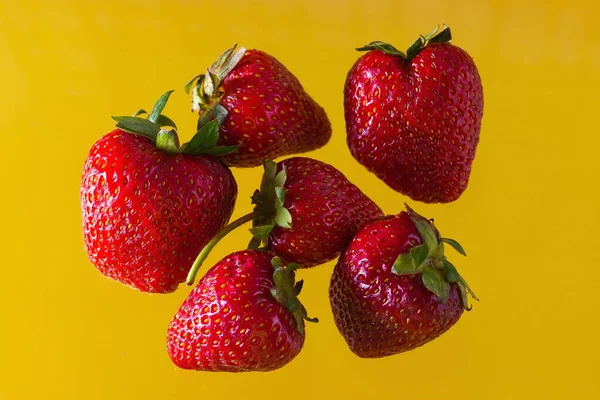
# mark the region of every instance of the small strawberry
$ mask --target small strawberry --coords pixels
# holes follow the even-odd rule
[[[141,110],[133,117],[115,117],[118,128],[103,137],[93,145],[85,163],[81,186],[81,200],[85,244],[90,261],[105,275],[145,292],[166,293],[174,291],[185,278],[197,253],[228,221],[232,213],[237,193],[237,185],[229,169],[215,156],[234,149],[215,146],[218,135],[217,121],[205,125],[188,144],[179,147],[175,124],[161,113],[171,92],[167,92],[158,101],[146,120],[137,116],[145,111]],[[161,130],[161,126],[174,128]]]
[[[251,248],[258,248],[262,243],[280,257],[289,262],[300,264],[300,267],[311,267],[334,259],[342,252],[359,228],[365,223],[383,215],[381,209],[339,171],[332,166],[317,160],[301,157],[293,157],[277,164],[272,161],[264,162],[265,171],[260,189],[251,197],[255,207],[253,212],[233,222],[214,238],[203,250],[190,271],[187,283],[191,284],[198,269],[215,244],[230,231],[247,222],[253,221]]]
[[[344,95],[347,143],[354,158],[393,189],[415,200],[430,203],[447,203],[458,199],[467,186],[480,132],[483,109],[483,92],[480,77],[472,59],[464,50],[450,44],[451,37],[450,28],[444,27],[418,39],[404,54],[385,42],[374,42],[357,50],[369,52],[358,59],[347,76]]]
[[[304,343],[304,320],[318,321],[307,317],[306,311],[297,297],[302,287],[302,281],[295,283],[295,265],[283,267],[279,259],[267,252],[256,250],[247,250],[234,253],[224,258],[208,271],[185,301],[170,323],[167,334],[167,350],[173,362],[180,368],[207,371],[243,372],[250,371],[268,371],[281,368],[298,355]]]
[[[465,256],[464,250],[456,241],[440,237],[432,222],[417,214],[407,206],[408,212],[402,212],[396,216],[388,216],[369,223],[361,228],[340,258],[332,275],[329,292],[331,304],[336,325],[352,351],[360,357],[371,358],[388,356],[416,348],[438,337],[458,321],[464,308],[468,310],[467,291],[477,299],[464,280],[444,255],[444,244],[448,244]]]
[[[223,121],[220,134],[219,145],[240,145],[238,151],[224,157],[224,161],[230,166],[241,167],[252,167],[260,165],[265,160],[272,159],[291,154],[308,152],[324,146],[331,138],[331,126],[325,111],[307,94],[298,80],[287,68],[273,57],[259,50],[247,50],[242,47],[236,50],[235,46],[223,54],[208,70],[206,74],[195,76],[186,86],[186,90],[193,92],[193,110],[200,113],[200,124],[214,116]]]

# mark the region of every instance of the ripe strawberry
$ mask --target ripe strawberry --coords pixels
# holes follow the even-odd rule
[[[391,187],[415,200],[430,203],[447,203],[458,199],[467,186],[479,136],[483,111],[483,92],[480,77],[472,59],[464,50],[450,44],[451,36],[449,28],[445,27],[418,39],[405,54],[384,42],[374,42],[357,50],[371,50],[365,55],[360,57],[348,74],[345,86],[345,114],[348,146],[355,159]]]
[[[145,292],[167,293],[174,291],[185,278],[197,253],[228,221],[232,213],[237,193],[237,185],[229,169],[214,156],[233,149],[215,146],[218,130],[216,121],[207,125],[186,145],[179,147],[175,130],[160,129],[160,126],[175,126],[174,122],[160,114],[171,92],[167,92],[159,100],[147,119],[137,117],[116,117],[118,128],[103,137],[93,145],[85,163],[81,187],[81,201],[85,244],[90,261],[105,275]]]
[[[383,215],[382,210],[339,171],[330,165],[313,159],[301,157],[293,157],[277,164],[272,161],[264,162],[265,171],[260,189],[251,197],[255,207],[253,212],[231,223],[212,240],[203,250],[198,257],[188,276],[187,284],[191,284],[198,269],[215,244],[228,233],[246,222],[253,221],[251,248],[258,248],[262,243],[280,257],[288,262],[296,263],[305,268],[324,263],[337,257],[347,245],[360,227],[367,222]]]
[[[467,291],[476,299],[474,294],[452,264],[444,257],[444,244],[448,244],[465,256],[464,250],[456,241],[440,237],[432,223],[416,213],[407,206],[408,212],[402,212],[396,216],[388,216],[369,223],[361,228],[338,261],[331,279],[329,294],[336,325],[352,351],[360,357],[371,358],[388,356],[416,348],[438,337],[458,321],[464,308],[468,310]]]
[[[208,371],[244,372],[249,371],[268,371],[281,368],[298,355],[304,343],[304,320],[318,321],[307,317],[305,309],[297,298],[302,286],[302,281],[295,283],[295,265],[282,266],[279,259],[267,252],[256,250],[247,250],[230,254],[208,271],[185,301],[170,323],[167,334],[167,350],[173,362],[181,368]]]
[[[273,159],[286,155],[311,151],[324,146],[331,138],[331,125],[324,110],[307,94],[298,80],[287,68],[273,57],[259,50],[247,50],[242,47],[235,51],[235,46],[223,54],[208,70],[206,74],[196,76],[185,86],[188,92],[193,88],[193,110],[199,112],[201,122],[216,116],[222,122],[219,145],[240,145],[239,150],[224,157],[224,161],[230,166],[241,167],[252,167],[260,165],[264,160]]]
[[[276,225],[269,235],[268,245],[277,255],[290,262],[298,263],[305,267],[310,267],[335,259],[348,244],[361,226],[370,221],[383,215],[382,210],[357,187],[353,184],[339,171],[330,165],[310,158],[296,157],[278,163],[278,171],[285,170],[287,175],[283,188],[285,192],[285,200],[283,204],[290,213],[292,222],[289,228]]]

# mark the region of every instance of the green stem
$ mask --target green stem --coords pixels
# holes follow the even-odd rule
[[[194,262],[187,276],[186,283],[188,286],[193,284],[198,271],[201,266],[217,243],[233,230],[244,224],[253,220],[261,215],[259,212],[252,212],[237,219],[229,224],[212,238],[201,251]]]

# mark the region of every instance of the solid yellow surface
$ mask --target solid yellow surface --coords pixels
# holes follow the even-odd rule
[[[600,278],[598,179],[600,172],[598,110],[600,103],[600,8],[594,2],[492,1],[210,1],[8,1],[0,1],[0,117],[3,127],[1,137],[2,282],[0,292],[0,399],[312,399],[591,399],[600,396],[598,373],[599,282]],[[459,201],[446,205],[409,204],[435,221],[443,234],[460,240],[469,256],[452,258],[481,299],[447,334],[420,349],[384,359],[364,360],[353,356],[334,326],[326,292],[333,262],[301,273],[306,285],[301,300],[322,322],[308,327],[304,350],[290,365],[273,373],[221,374],[180,371],[171,364],[164,346],[167,323],[191,289],[183,286],[173,295],[145,295],[103,277],[88,261],[83,246],[79,200],[80,173],[88,150],[95,141],[114,127],[110,116],[128,114],[151,105],[164,90],[177,89],[165,111],[178,122],[183,139],[189,139],[196,123],[182,85],[235,42],[271,53],[296,74],[309,93],[327,110],[335,132],[329,145],[309,155],[337,166],[390,214],[399,212],[408,199],[392,191],[353,160],[345,144],[342,89],[347,71],[360,54],[352,49],[373,40],[387,40],[402,49],[443,21],[453,29],[454,43],[473,55],[483,80],[485,99],[483,127],[469,187]],[[261,168],[233,171],[239,183],[239,199],[234,218],[250,210],[249,197],[260,179]],[[208,260],[208,266],[247,243],[248,234],[242,229],[221,243]]]

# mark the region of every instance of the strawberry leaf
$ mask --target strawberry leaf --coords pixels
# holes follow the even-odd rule
[[[276,196],[275,206],[278,208],[283,207],[283,205],[285,201],[285,189],[282,187],[277,187],[277,186],[274,188]]]
[[[205,74],[204,82],[203,91],[204,89],[204,94],[208,96],[212,96],[214,92],[216,86],[216,82],[217,80],[218,82],[218,79],[215,74],[210,73],[208,70],[206,76]],[[216,81],[215,80],[212,78],[215,77]]]
[[[438,29],[436,29],[436,33],[432,37],[428,38],[428,43],[450,43],[452,39],[452,36],[450,28],[446,26],[443,26],[441,31],[438,27]]]
[[[184,154],[194,154],[203,153],[215,147],[218,141],[219,137],[219,130],[218,125],[216,119],[204,125],[193,137],[186,145],[183,151]]]
[[[406,59],[406,55],[400,51],[390,44],[380,41],[374,41],[362,47],[355,49],[358,51],[365,51],[378,50],[386,54],[390,55],[399,56]]]
[[[464,285],[459,284],[459,289],[461,297],[462,303],[463,303],[463,307],[466,311],[470,311],[472,308],[473,307],[468,304],[468,298],[466,290],[464,286]]]
[[[459,253],[464,256],[466,256],[466,253],[462,246],[455,240],[453,239],[445,238],[441,238],[441,242],[447,243],[449,245],[453,248]]]
[[[117,122],[116,126],[121,129],[125,131],[143,136],[155,141],[158,133],[160,131],[160,127],[154,123],[146,119],[141,118],[137,117],[123,116],[114,116],[111,118]]]
[[[263,177],[263,184],[272,184],[272,183],[274,179],[277,174],[277,165],[274,161],[270,160],[263,162],[263,166],[265,171]]]
[[[250,231],[254,237],[261,240],[261,242],[265,242],[266,243],[270,234],[274,227],[274,225],[265,225],[261,226],[257,226],[250,229]]]
[[[218,121],[219,126],[223,125],[227,116],[228,112],[221,104],[217,103],[215,103],[212,113],[213,117]]]
[[[427,258],[429,251],[427,246],[424,242],[423,244],[414,247],[410,249],[410,254],[413,261],[415,268],[419,268]]]
[[[175,122],[168,117],[162,114],[160,114],[157,119],[156,122],[156,124],[160,127],[166,126],[175,128],[176,130],[177,128]]]
[[[281,171],[275,176],[274,181],[273,183],[275,187],[283,187],[286,181],[287,177],[287,172],[285,166],[283,166]]]
[[[445,259],[444,261],[443,259],[443,266],[446,279],[449,283],[455,283],[459,281],[460,277],[459,273],[455,267],[452,263]]]
[[[236,50],[237,44],[228,50],[218,59],[216,63],[211,66],[209,70],[211,72],[218,76],[219,80],[222,81],[237,65],[244,55],[246,50],[243,46]]]
[[[408,253],[404,253],[399,256],[394,263],[392,267],[392,272],[397,275],[401,276],[406,275],[412,275],[418,273],[412,256],[409,251]]]
[[[274,219],[276,225],[287,229],[291,228],[292,218],[291,214],[290,213],[286,208],[282,207],[281,207],[277,209],[277,214]]]
[[[303,285],[303,280],[295,282],[295,272],[298,266],[297,264],[289,264],[285,267],[282,266],[282,261],[277,257],[273,257],[272,264],[274,269],[273,276],[274,287],[270,289],[272,296],[292,313],[296,321],[296,326],[299,333],[304,335],[304,321],[318,322],[318,318],[308,318],[306,309],[299,300],[297,296],[301,292]]]
[[[185,84],[184,89],[187,94],[189,94],[191,89],[195,82],[203,76],[203,74],[198,74],[192,78]]]
[[[147,114],[147,111],[143,110],[145,109],[141,109],[137,111],[133,114],[133,117],[137,117],[144,114]]]
[[[424,36],[420,36],[409,48],[406,53],[407,58],[410,62],[418,53],[430,43],[449,43],[452,38],[450,30],[447,26],[443,25],[437,27],[431,32]]]
[[[414,211],[409,206],[405,204],[408,213],[411,220],[415,226],[424,243],[428,246],[429,256],[433,254],[437,250],[438,246],[438,241],[437,236],[430,221],[425,218]]]
[[[169,90],[162,95],[161,96],[154,105],[149,115],[148,116],[148,120],[156,124],[159,116],[162,112],[170,96],[173,92],[173,90]]]
[[[478,297],[475,294],[469,286],[462,276],[459,275],[459,284],[465,287],[467,291],[475,300],[479,301]]]
[[[303,287],[304,280],[301,280],[297,282],[296,283],[294,287],[294,293],[297,297],[300,294]]]
[[[443,277],[441,272],[436,269],[429,266],[426,266],[423,268],[422,281],[426,288],[436,295],[438,299],[441,303],[445,303],[449,296],[450,286],[448,282]]]
[[[237,46],[236,42],[232,47],[232,48],[228,49],[219,56],[215,62],[211,65],[210,69],[214,71],[216,71],[222,69],[225,63],[231,56]]]
[[[238,145],[234,145],[236,146],[218,146],[204,151],[201,153],[213,156],[221,156],[233,153],[234,152],[241,146]]]
[[[262,241],[258,238],[253,236],[248,245],[248,249],[258,249],[262,243]]]

